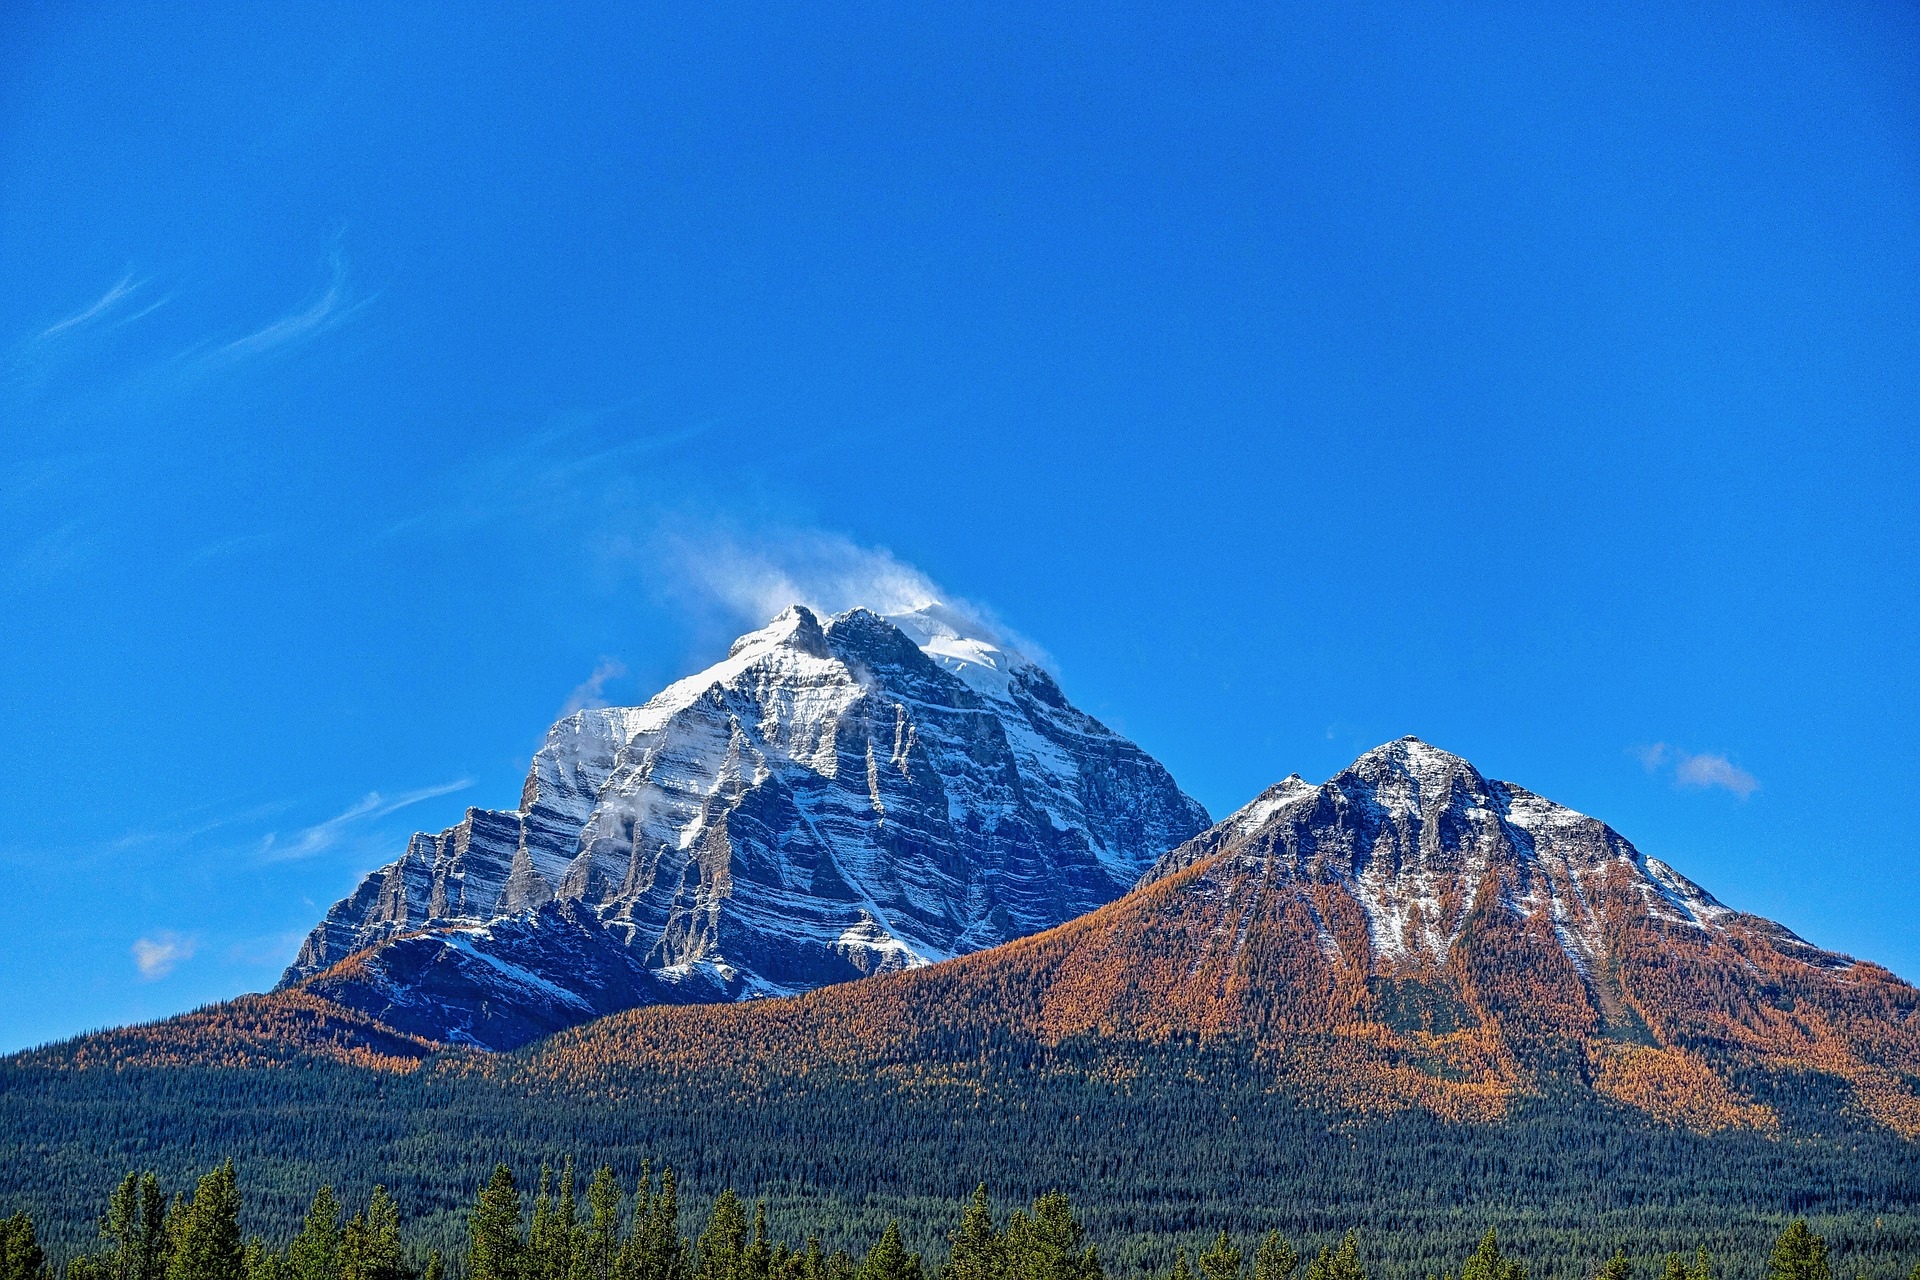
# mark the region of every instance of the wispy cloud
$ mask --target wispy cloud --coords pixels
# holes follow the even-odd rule
[[[701,438],[715,427],[713,420],[646,432],[620,432],[615,424],[635,407],[628,401],[588,411],[570,413],[495,450],[468,459],[453,468],[407,516],[373,535],[378,542],[405,535],[451,535],[508,519],[534,519],[576,526],[584,513],[611,524],[630,519],[640,501],[635,490],[646,487],[645,464]]]
[[[118,854],[139,849],[175,849],[192,845],[206,835],[262,822],[290,808],[291,802],[283,800],[250,805],[240,809],[226,810],[215,804],[196,805],[164,817],[156,824],[130,830],[99,847],[110,853]]]
[[[370,299],[355,300],[350,293],[345,257],[336,249],[329,257],[329,281],[325,289],[314,301],[247,334],[217,347],[201,356],[198,362],[204,368],[220,367],[274,354],[297,346],[339,326],[365,306]]]
[[[222,559],[267,547],[285,535],[280,530],[268,530],[223,539],[202,546],[187,555],[182,562],[186,567]]]
[[[768,534],[751,540],[707,530],[694,537],[669,534],[665,549],[689,582],[703,589],[745,621],[763,622],[791,604],[803,604],[818,612],[837,613],[860,605],[885,614],[903,612],[952,600],[927,575],[883,547],[866,547],[838,533],[801,529]]]
[[[1658,772],[1667,762],[1671,755],[1671,750],[1665,742],[1650,743],[1629,748],[1628,752],[1640,761],[1644,769],[1650,773]]]
[[[149,282],[142,280],[136,281],[131,273],[112,286],[99,298],[82,309],[47,327],[34,336],[33,342],[45,342],[80,329],[106,317],[139,292]],[[138,314],[144,314],[165,302],[163,298]]]
[[[11,555],[10,559],[0,568],[0,582],[15,588],[64,578],[92,557],[96,542],[80,519],[67,521],[33,537]]]
[[[750,534],[737,529],[677,527],[649,542],[629,545],[626,553],[642,561],[691,600],[717,603],[734,625],[760,626],[790,605],[801,604],[822,615],[863,607],[888,616],[939,605],[978,638],[1010,647],[1044,666],[1054,667],[1053,659],[1042,647],[1008,627],[989,607],[946,590],[929,576],[885,547],[863,545],[840,533],[814,528],[772,527]]]
[[[1735,764],[1723,753],[1692,753],[1662,741],[1629,749],[1649,773],[1667,776],[1678,786],[1698,789],[1717,788],[1725,790],[1745,801],[1760,789],[1760,782],[1752,773]]]
[[[327,851],[339,844],[360,824],[380,818],[424,801],[463,790],[473,785],[473,780],[469,778],[411,791],[390,797],[376,791],[369,793],[342,813],[296,832],[285,842],[281,842],[277,832],[269,832],[262,840],[259,853],[267,861],[278,862],[307,858]]]
[[[572,691],[559,713],[562,717],[583,709],[603,707],[610,705],[603,695],[605,687],[610,681],[626,676],[628,672],[624,664],[617,660],[603,657],[589,677]]]
[[[161,930],[150,936],[144,936],[136,940],[130,949],[136,966],[143,980],[154,981],[170,975],[178,965],[192,958],[198,949],[196,939],[166,930]]]

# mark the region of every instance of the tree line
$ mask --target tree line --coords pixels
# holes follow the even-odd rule
[[[44,1242],[62,1258],[92,1242],[103,1196],[135,1161],[183,1187],[231,1154],[244,1174],[246,1229],[282,1244],[297,1231],[320,1184],[363,1208],[377,1171],[404,1211],[408,1245],[439,1247],[455,1272],[466,1254],[465,1211],[499,1159],[517,1170],[530,1201],[540,1160],[554,1152],[590,1152],[580,1182],[602,1161],[621,1171],[629,1195],[643,1159],[674,1166],[683,1206],[699,1215],[727,1185],[766,1196],[772,1234],[798,1240],[811,1231],[858,1256],[897,1217],[907,1246],[943,1258],[957,1205],[984,1179],[1002,1211],[1056,1188],[1070,1195],[1107,1268],[1133,1276],[1167,1273],[1178,1245],[1194,1257],[1225,1226],[1251,1257],[1268,1229],[1281,1230],[1310,1254],[1360,1223],[1371,1268],[1400,1278],[1457,1270],[1490,1224],[1529,1261],[1537,1280],[1587,1280],[1617,1245],[1633,1253],[1643,1280],[1660,1276],[1666,1252],[1708,1246],[1721,1266],[1745,1278],[1764,1275],[1769,1244],[1791,1218],[1806,1217],[1845,1259],[1845,1279],[1903,1280],[1920,1249],[1920,1144],[1822,1119],[1833,1100],[1803,1080],[1767,1083],[1754,1095],[1791,1122],[1778,1137],[1741,1131],[1708,1136],[1632,1120],[1585,1093],[1519,1099],[1500,1125],[1452,1125],[1416,1111],[1353,1121],[1298,1106],[1227,1047],[1178,1043],[1131,1049],[1125,1059],[1078,1044],[1019,1050],[1011,1064],[952,1074],[913,1067],[810,1074],[805,1087],[743,1092],[732,1076],[639,1074],[616,1094],[539,1093],[485,1074],[420,1073],[399,1077],[335,1067],[56,1071],[0,1062],[0,1152],[0,1208],[31,1210]],[[1484,1221],[1463,1216],[1460,1205],[1487,1206]]]
[[[24,1210],[0,1219],[0,1280],[445,1280],[451,1269],[459,1280],[1110,1280],[1067,1194],[1048,1191],[997,1226],[985,1184],[963,1205],[938,1266],[907,1248],[897,1219],[857,1258],[844,1249],[824,1250],[816,1233],[795,1244],[771,1238],[765,1201],[751,1207],[730,1188],[716,1197],[697,1233],[683,1235],[674,1170],[644,1168],[630,1198],[607,1165],[597,1168],[580,1195],[571,1158],[558,1171],[543,1165],[530,1207],[509,1166],[497,1164],[466,1214],[467,1249],[450,1267],[438,1250],[413,1248],[402,1239],[400,1207],[382,1185],[351,1216],[329,1185],[316,1192],[301,1227],[282,1248],[242,1233],[240,1185],[231,1158],[199,1179],[192,1194],[165,1195],[156,1173],[130,1173],[111,1191],[95,1244],[55,1267]],[[1279,1231],[1269,1231],[1248,1255],[1222,1230],[1208,1248],[1174,1251],[1172,1265],[1149,1280],[1371,1280],[1356,1229],[1307,1258]],[[1835,1280],[1831,1249],[1804,1219],[1795,1219],[1773,1240],[1764,1280]],[[1527,1264],[1501,1250],[1496,1231],[1488,1230],[1457,1271],[1426,1280],[1529,1280]],[[1724,1280],[1704,1248],[1691,1259],[1671,1253],[1653,1280]],[[1595,1272],[1592,1280],[1636,1280],[1634,1264],[1618,1252]],[[1919,1261],[1908,1280],[1920,1280]]]

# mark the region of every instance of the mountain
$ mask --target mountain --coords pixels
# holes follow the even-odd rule
[[[1650,1257],[1707,1242],[1730,1274],[1758,1273],[1785,1217],[1808,1215],[1860,1271],[1881,1276],[1920,1245],[1920,993],[1880,967],[1816,948],[1778,925],[1731,909],[1609,828],[1412,738],[1375,748],[1320,786],[1291,777],[1143,869],[1137,889],[1088,914],[987,950],[777,999],[625,1009],[502,1055],[428,1044],[322,997],[317,980],[144,1027],[99,1034],[0,1061],[0,1139],[34,1158],[0,1164],[0,1193],[40,1207],[75,1241],[96,1229],[79,1211],[133,1159],[184,1174],[229,1155],[277,1179],[276,1229],[295,1228],[314,1185],[384,1180],[447,1226],[443,1246],[458,1246],[461,1209],[499,1158],[528,1171],[567,1152],[632,1173],[644,1158],[671,1163],[703,1197],[726,1185],[769,1198],[776,1223],[831,1211],[873,1227],[896,1215],[922,1248],[951,1228],[947,1205],[981,1180],[1014,1200],[1064,1188],[1127,1273],[1164,1272],[1167,1233],[1201,1245],[1220,1229],[1324,1240],[1358,1224],[1384,1275],[1440,1274],[1491,1224],[1549,1280],[1589,1277],[1616,1246]]]
[[[915,965],[784,999],[701,1007],[634,1007],[557,1034],[485,1072],[537,1096],[553,1083],[574,1097],[662,1092],[664,1081],[817,1081],[819,1071],[986,1071],[1035,1053],[1091,1054],[1113,1072],[1169,1045],[1210,1046],[1305,1104],[1345,1117],[1419,1111],[1450,1122],[1497,1123],[1540,1098],[1575,1096],[1697,1133],[1814,1131],[1853,1126],[1920,1140],[1920,992],[1880,966],[1817,948],[1776,923],[1734,910],[1600,821],[1480,773],[1464,759],[1409,737],[1374,749],[1318,787],[1293,775],[1151,863],[1125,897],[1053,928],[934,965]],[[359,952],[295,987],[154,1025],[54,1045],[27,1058],[64,1066],[285,1061],[309,1057],[403,1070],[478,1072],[471,1057],[442,1061],[404,1021],[333,996],[357,991],[361,965],[402,977],[412,935]],[[423,935],[440,948],[527,947],[532,936],[560,979],[590,988],[606,979],[591,967],[564,972],[567,939],[594,931],[587,907],[562,899],[507,920]]]
[[[471,810],[455,828],[413,837],[400,858],[372,873],[312,931],[281,983],[365,1014],[406,1035],[501,1050],[627,1007],[785,995],[861,976],[922,966],[1048,928],[1118,898],[1161,854],[1207,827],[1207,815],[1150,756],[1069,703],[1050,674],[978,624],[936,604],[888,619],[859,609],[824,620],[798,605],[734,644],[724,662],[675,683],[641,706],[580,710],[555,723],[533,761],[516,811]]]
[[[1108,1061],[1175,1040],[1234,1046],[1295,1096],[1349,1116],[1417,1108],[1453,1120],[1498,1121],[1519,1100],[1574,1090],[1701,1132],[1850,1120],[1920,1139],[1920,993],[1881,967],[1816,948],[1775,923],[1734,911],[1597,820],[1480,773],[1465,760],[1409,737],[1372,750],[1320,787],[1289,777],[1226,820],[1163,856],[1128,897],[1063,927],[944,965],[767,1005],[714,1010],[636,1010],[551,1039],[510,1069],[526,1083],[603,1090],[689,1069],[764,1080],[834,1065],[910,1063],[925,1071],[973,1060],[985,1045],[1087,1043]]]

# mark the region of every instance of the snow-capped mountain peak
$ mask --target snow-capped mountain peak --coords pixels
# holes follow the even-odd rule
[[[1012,674],[1020,668],[1037,669],[1036,665],[989,626],[972,617],[935,601],[909,611],[885,615],[886,620],[898,628],[932,659],[982,695],[1002,699],[1009,697]]]
[[[596,1014],[639,1003],[777,994],[971,951],[1056,924],[1118,897],[1156,857],[1206,826],[1207,816],[1149,756],[1070,704],[1044,670],[964,614],[933,603],[889,619],[860,608],[824,619],[799,604],[734,642],[723,661],[673,683],[639,707],[586,709],[556,722],[533,762],[516,811],[475,810],[448,832],[415,836],[399,859],[371,875],[314,930],[282,983],[328,984],[331,997],[426,1036],[504,1047]],[[567,991],[568,1000],[538,998],[545,984]]]
[[[1318,788],[1294,775],[1270,788],[1207,832],[1165,855],[1140,881],[1147,885],[1224,852],[1301,888],[1338,884],[1358,904],[1377,965],[1441,963],[1466,930],[1474,912],[1491,910],[1545,923],[1569,960],[1583,973],[1604,954],[1608,911],[1630,901],[1647,917],[1703,930],[1730,911],[1666,864],[1643,854],[1606,824],[1510,783],[1488,779],[1467,760],[1410,736],[1372,748]]]

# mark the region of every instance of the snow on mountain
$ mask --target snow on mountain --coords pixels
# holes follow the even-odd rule
[[[473,810],[446,832],[415,835],[400,858],[370,875],[312,931],[281,987],[301,984],[415,1034],[502,1049],[618,1007],[789,993],[866,974],[918,966],[1047,928],[1119,897],[1157,857],[1207,827],[1207,815],[1150,756],[1069,704],[1050,675],[990,630],[941,605],[886,618],[859,608],[823,621],[799,605],[734,643],[724,661],[671,685],[640,707],[585,709],[556,722],[532,763],[517,811]]]
[[[1318,788],[1293,775],[1189,843],[1167,853],[1139,882],[1147,885],[1224,851],[1254,861],[1301,886],[1330,882],[1344,887],[1362,910],[1376,964],[1443,962],[1465,927],[1484,884],[1494,886],[1500,907],[1523,920],[1544,916],[1564,953],[1583,974],[1605,956],[1606,905],[1624,893],[1637,901],[1646,917],[1705,930],[1731,911],[1665,863],[1643,854],[1606,824],[1506,782],[1487,779],[1465,759],[1408,736],[1369,751]]]

